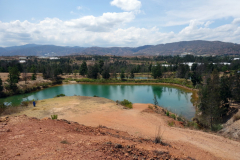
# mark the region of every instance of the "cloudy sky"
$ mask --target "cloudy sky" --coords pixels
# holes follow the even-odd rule
[[[0,0],[0,46],[3,47],[33,43],[38,44],[50,44],[64,46],[80,46],[85,47],[98,46],[103,47],[124,46],[135,47],[145,45],[153,45],[173,42],[195,40],[215,40],[227,42],[240,43],[240,0]]]

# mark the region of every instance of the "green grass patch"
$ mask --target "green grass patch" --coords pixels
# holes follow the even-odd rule
[[[53,120],[58,118],[58,115],[51,115],[51,119]]]

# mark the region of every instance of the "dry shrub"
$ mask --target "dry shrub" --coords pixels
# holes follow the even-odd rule
[[[238,121],[236,120],[240,120],[240,113],[238,113],[234,115],[233,118],[233,122]]]

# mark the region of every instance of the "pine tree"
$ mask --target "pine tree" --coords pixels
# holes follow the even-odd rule
[[[135,71],[131,70],[130,78],[133,79],[134,79],[135,75],[134,77],[134,72]]]
[[[155,78],[153,79],[160,78],[162,75],[161,66],[158,64],[157,66],[153,66],[151,70],[152,72],[152,76]]]
[[[80,69],[80,75],[84,76],[85,75],[87,74],[88,70],[88,68],[86,62],[85,61],[81,64]]]
[[[120,76],[121,79],[123,80],[125,78],[125,74],[124,70],[122,70]]]
[[[99,66],[96,62],[93,66],[89,66],[88,69],[88,75],[87,73],[88,78],[90,78],[97,79],[99,70]]]
[[[17,83],[18,83],[20,75],[20,73],[17,67],[15,66],[13,67],[9,67],[9,73],[7,81],[9,83],[9,87],[7,88],[10,90],[16,90],[17,88],[16,82]]]
[[[102,72],[102,77],[105,79],[109,79],[110,77],[109,68],[108,67],[104,67],[103,71]]]

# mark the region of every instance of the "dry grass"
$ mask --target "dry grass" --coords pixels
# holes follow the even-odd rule
[[[164,131],[161,130],[161,126],[160,126],[155,130],[157,130],[155,136],[154,143],[157,143],[164,144],[163,141],[163,135]]]
[[[238,121],[236,120],[240,120],[240,112],[239,112],[233,116],[233,122]]]

